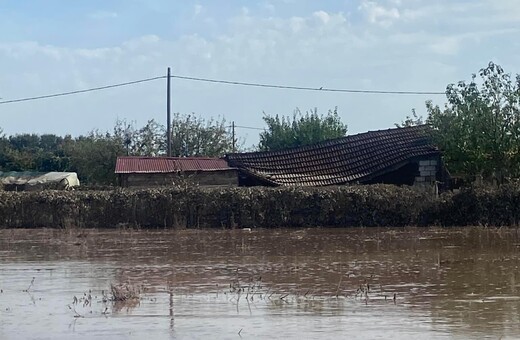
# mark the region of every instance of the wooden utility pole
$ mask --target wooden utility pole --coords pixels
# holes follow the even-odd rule
[[[167,133],[167,156],[170,157],[172,156],[171,143],[172,145],[171,136],[171,85],[170,67],[168,67],[167,72]]]
[[[235,153],[235,123],[233,120],[232,125],[232,152]]]

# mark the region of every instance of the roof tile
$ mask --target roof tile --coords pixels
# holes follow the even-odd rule
[[[427,132],[427,126],[419,126],[375,131],[344,137],[306,146],[277,151],[228,154],[226,158],[230,166],[239,168],[252,175],[274,185],[288,185],[321,186],[366,180],[372,176],[414,157],[439,155],[439,151],[432,143]]]

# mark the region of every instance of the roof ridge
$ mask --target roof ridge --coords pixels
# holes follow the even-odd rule
[[[402,127],[398,127],[376,130],[372,130],[360,133],[329,139],[315,143],[298,146],[290,147],[284,149],[271,151],[257,151],[241,153],[229,153],[224,156],[227,160],[229,156],[240,155],[256,155],[260,156],[267,155],[277,156],[292,152],[297,150],[302,152],[312,150],[317,150],[321,148],[330,146],[331,145],[338,144],[343,141],[347,141],[350,139],[362,138],[363,137],[372,134],[376,134],[386,132],[400,131],[407,130],[425,130],[429,126],[426,124],[419,125]]]
[[[410,126],[371,131],[329,140],[304,146],[275,151],[228,154],[226,158],[230,166],[245,170],[278,185],[293,185],[290,183],[300,183],[300,185],[328,185],[361,180],[404,161],[409,161],[418,157],[437,157],[440,153],[426,131],[428,125]]]

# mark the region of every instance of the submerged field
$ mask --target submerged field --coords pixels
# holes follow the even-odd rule
[[[415,339],[491,338],[514,339],[520,335],[520,297],[518,268],[520,264],[520,232],[516,229],[468,227],[464,228],[378,228],[211,230],[174,230],[152,231],[128,229],[105,230],[13,229],[0,230],[0,338],[85,339],[111,339],[224,338],[241,339],[270,338],[351,339],[384,338]],[[117,294],[129,298],[115,300]]]

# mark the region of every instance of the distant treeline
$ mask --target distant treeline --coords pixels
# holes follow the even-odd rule
[[[134,156],[165,156],[167,151],[166,132],[165,126],[151,119],[142,127],[136,127],[134,123],[118,119],[112,131],[103,133],[96,131],[74,138],[69,135],[63,137],[52,134],[19,134],[11,136],[4,135],[0,127],[0,171],[36,171],[40,172],[61,171],[77,172],[81,182],[90,186],[113,185],[117,182],[114,172],[117,156],[129,155]],[[314,143],[328,139],[344,136],[347,130],[347,125],[342,123],[336,109],[320,115],[316,109],[303,113],[297,109],[291,117],[264,114],[264,120],[268,126],[260,134],[260,143],[249,150],[274,150]],[[233,133],[234,124],[230,125],[221,117],[207,119],[195,114],[185,114],[175,113],[172,118],[171,147],[173,157],[190,156],[221,157],[228,153],[244,151],[244,142]],[[242,126],[236,128],[251,128]]]
[[[478,188],[466,189],[457,193],[445,193],[438,197],[426,192],[408,187],[399,187],[388,185],[372,185],[319,188],[264,188],[260,187],[212,189],[196,187],[179,187],[160,189],[134,190],[84,191],[0,192],[0,227],[9,228],[108,228],[127,227],[150,228],[232,228],[323,227],[366,227],[487,225],[492,226],[517,226],[520,220],[520,185],[506,185],[493,189]]]
[[[102,133],[98,131],[92,131],[86,135],[73,138],[69,135],[63,137],[52,134],[20,134],[9,136],[4,135],[0,128],[0,171],[32,171],[45,172],[58,171],[77,172],[81,182],[92,186],[101,185],[116,185],[116,177],[114,173],[117,156],[129,155],[138,156],[157,156],[166,154],[166,132],[162,125],[153,120],[148,121],[145,126],[138,128],[132,123],[122,120],[118,120],[115,125],[113,131]],[[210,156],[220,156],[232,150],[232,139],[224,120],[205,120],[197,116],[174,114],[175,127],[172,132],[172,144],[173,156],[195,156],[199,155]]]

